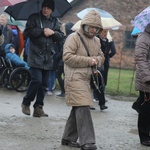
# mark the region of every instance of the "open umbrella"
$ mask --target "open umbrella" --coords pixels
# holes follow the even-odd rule
[[[122,24],[113,18],[105,18],[101,17],[101,21],[102,23],[103,29],[114,29],[114,28],[122,26]],[[76,22],[72,28],[73,31],[75,31],[80,28],[81,22],[81,20],[80,20]]]
[[[143,32],[145,28],[150,22],[150,6],[149,6],[136,16],[135,17],[133,22],[133,26],[134,26],[140,30],[142,31],[140,32]]]
[[[131,33],[132,36],[135,36],[139,34],[140,32],[141,34],[141,30],[137,29],[139,28],[134,27]]]
[[[83,18],[89,11],[94,10],[98,11],[101,17],[110,18],[114,18],[112,15],[104,10],[97,8],[86,8],[84,9],[78,13],[77,12],[77,16],[81,19],[83,19]]]
[[[27,1],[25,0],[0,0],[0,7],[8,6],[13,5],[20,2]]]
[[[12,6],[8,6],[4,11],[14,18],[16,20],[27,20],[28,18],[31,14],[39,12],[41,9],[41,7],[43,0],[28,0],[27,2],[23,2],[16,4]],[[66,0],[54,0],[55,2],[55,9],[53,13],[51,14],[55,17],[62,17],[71,7],[70,3]]]
[[[89,11],[94,10],[98,11],[101,17],[102,25],[104,29],[110,29],[117,28],[123,25],[115,19],[112,15],[104,10],[97,8],[87,8],[83,10],[78,13],[77,14],[77,15],[80,19],[84,19],[83,18]],[[77,25],[75,26],[74,24],[75,28]]]

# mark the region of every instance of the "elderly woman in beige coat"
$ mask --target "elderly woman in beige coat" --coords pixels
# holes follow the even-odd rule
[[[93,105],[93,93],[91,88],[90,88],[91,66],[97,65],[99,68],[103,64],[104,60],[104,56],[100,48],[101,47],[99,39],[95,36],[102,30],[101,20],[100,16],[97,11],[92,10],[82,19],[81,26],[79,30],[71,34],[66,40],[63,51],[64,70],[65,74],[65,89],[66,93],[65,94],[67,105],[72,106],[72,111],[71,109],[70,115],[67,121],[62,139],[62,145],[65,145],[75,147],[81,147],[81,150],[93,150],[97,149],[95,142],[95,135],[90,110],[90,106]],[[85,43],[88,48],[90,54],[90,58],[87,54],[86,50],[77,33],[78,32],[83,39]],[[79,140],[79,143],[76,141]]]
[[[135,88],[138,92],[139,90],[139,103],[140,103],[139,107],[138,126],[139,136],[141,144],[146,146],[150,146],[150,25],[149,23],[145,29],[145,31],[138,36],[135,49],[135,55],[136,69],[136,73]]]

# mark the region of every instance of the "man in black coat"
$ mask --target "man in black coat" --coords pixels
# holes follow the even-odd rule
[[[53,57],[54,51],[53,42],[58,42],[62,40],[64,36],[60,29],[60,23],[58,19],[54,17],[51,16],[51,14],[54,10],[55,6],[54,0],[44,0],[42,4],[42,10],[38,13],[33,14],[29,17],[27,21],[25,30],[24,32],[25,36],[30,38],[30,44],[27,63],[30,67],[31,77],[31,81],[28,88],[27,92],[23,99],[22,106],[22,112],[26,115],[30,115],[30,105],[32,101],[36,98],[36,100],[33,106],[34,108],[33,117],[48,117],[48,115],[43,111],[44,99],[45,96],[47,91],[49,75],[51,70],[53,66]]]

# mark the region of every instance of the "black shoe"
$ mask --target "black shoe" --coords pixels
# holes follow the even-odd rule
[[[80,148],[80,146],[78,142],[70,141],[71,140],[62,139],[61,144],[64,145],[72,147],[75,147]]]
[[[150,141],[145,141],[141,142],[142,145],[146,146],[150,146]]]
[[[65,93],[60,93],[62,94],[58,94],[57,97],[61,98],[65,98]]]
[[[101,105],[100,108],[102,110],[109,108],[108,107],[104,105]]]
[[[94,107],[90,107],[91,110],[95,110],[95,108]]]
[[[96,150],[97,148],[98,147],[94,144],[86,144],[82,146],[81,149],[82,150]]]

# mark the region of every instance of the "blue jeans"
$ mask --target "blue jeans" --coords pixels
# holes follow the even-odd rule
[[[56,75],[55,71],[51,70],[50,72],[49,79],[49,89],[47,90],[52,91],[53,89],[53,87],[56,79]]]
[[[31,80],[27,90],[27,92],[23,99],[23,104],[29,106],[30,106],[31,102],[34,101],[34,100],[36,96],[36,100],[33,106],[34,108],[40,105],[43,106],[44,104],[44,98],[46,94],[47,90],[49,77],[50,71],[48,70],[44,70],[37,68],[32,68],[32,67],[28,70],[30,70],[31,76]]]
[[[56,77],[58,81],[59,85],[61,89],[61,92],[62,94],[65,93],[64,84],[64,78],[63,80],[62,75],[64,75],[64,66],[58,66],[58,69],[56,71]]]

